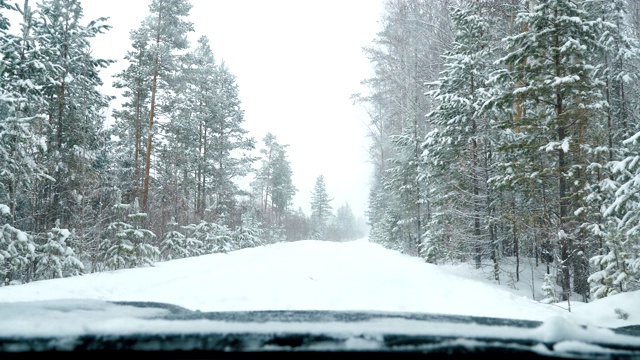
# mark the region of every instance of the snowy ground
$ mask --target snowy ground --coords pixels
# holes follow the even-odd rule
[[[0,287],[0,303],[7,302],[64,299],[86,299],[166,302],[194,310],[210,311],[257,310],[367,310],[440,313],[537,320],[543,321],[559,315],[580,323],[611,327],[640,324],[640,292],[629,293],[587,303],[572,302],[572,313],[566,311],[567,304],[547,305],[531,299],[534,294],[539,294],[540,281],[527,281],[524,274],[521,282],[515,284],[505,276],[501,284],[495,284],[482,272],[465,265],[451,266],[438,266],[427,264],[420,259],[400,254],[364,240],[343,243],[310,241],[283,243],[237,251],[226,254],[217,254],[159,263],[154,267],[131,269],[86,275],[78,277],[41,281],[20,285]],[[619,319],[615,309],[621,309],[629,315],[626,320]]]

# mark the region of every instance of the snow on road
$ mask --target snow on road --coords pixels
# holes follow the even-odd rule
[[[137,268],[85,275],[78,277],[40,281],[22,285],[0,287],[0,302],[64,299],[82,299],[165,302],[200,311],[269,310],[365,310],[439,313],[539,320],[568,313],[559,307],[540,303],[513,293],[498,285],[469,279],[449,272],[444,268],[429,264],[418,258],[407,256],[364,240],[341,243],[308,240],[288,243],[281,243],[222,254],[216,254],[159,263],[154,267]],[[613,323],[620,327],[609,304],[602,312],[599,321]],[[637,291],[634,298],[627,296],[625,301],[640,308]],[[590,304],[582,304],[579,312],[593,316],[589,309]]]

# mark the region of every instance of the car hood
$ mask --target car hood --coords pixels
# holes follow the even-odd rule
[[[53,301],[0,303],[0,350],[4,355],[11,354],[63,352],[74,353],[91,351],[152,352],[159,354],[171,354],[189,352],[224,353],[291,352],[319,352],[347,353],[364,351],[394,354],[421,353],[443,354],[522,353],[544,357],[605,358],[640,358],[640,329],[636,327],[612,329],[581,325],[563,317],[555,317],[543,322],[523,320],[435,314],[364,311],[258,311],[208,312],[194,311],[170,304],[145,302],[110,302],[94,300],[57,300]]]

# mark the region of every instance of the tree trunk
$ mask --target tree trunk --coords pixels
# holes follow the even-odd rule
[[[156,54],[154,58],[154,72],[152,84],[152,88],[149,123],[148,130],[149,131],[148,135],[146,151],[145,172],[143,188],[143,194],[142,205],[143,211],[148,212],[148,205],[149,183],[151,159],[152,146],[153,130],[153,126],[155,111],[155,103],[157,87],[158,67],[158,54]]]
[[[143,187],[143,194],[142,207],[144,212],[148,212],[149,181],[150,175],[151,159],[153,132],[153,127],[156,103],[157,81],[159,70],[159,51],[161,28],[163,24],[163,15],[161,10],[158,15],[158,21],[155,40],[156,44],[156,52],[154,56],[153,74],[151,98],[148,132],[146,159],[145,162],[145,173]]]
[[[519,282],[520,257],[519,246],[519,242],[517,236],[516,237],[515,222],[514,225],[513,234],[514,240],[513,238],[514,243],[513,244],[514,248],[514,252],[516,259],[516,269],[515,267],[516,282]]]
[[[479,161],[478,157],[479,153],[479,147],[477,138],[478,134],[478,129],[476,120],[474,118],[474,114],[471,114],[469,119],[472,126],[472,139],[471,170],[473,193],[473,215],[474,223],[475,263],[476,268],[481,268],[482,255],[481,236],[481,227],[480,210],[481,206],[480,201],[480,188],[478,172],[479,165]],[[472,98],[475,102],[475,80],[473,74],[473,66],[471,67],[470,84],[470,90]]]
[[[140,85],[136,92],[136,100],[135,119],[134,152],[134,175],[133,188],[134,198],[139,195],[139,181],[140,177],[139,172],[139,163],[140,141],[140,121],[141,113],[140,109],[141,105],[140,96]]]
[[[201,203],[201,196],[202,186],[201,182],[202,166],[202,160],[203,162],[202,153],[203,148],[202,144],[203,130],[203,125],[200,120],[199,125],[198,153],[199,157],[197,160],[196,175],[195,173],[196,183],[195,206],[195,214],[197,217],[200,213]]]
[[[494,280],[500,281],[499,273],[500,269],[499,262],[499,249],[497,237],[497,229],[493,217],[495,213],[495,208],[493,204],[493,193],[490,186],[487,185],[486,193],[486,204],[488,223],[489,236],[491,247],[491,259],[493,263],[494,271]],[[490,176],[489,168],[492,157],[492,150],[489,143],[485,151],[484,162],[484,176],[483,180],[485,184],[488,184]]]
[[[204,129],[203,142],[203,164],[201,184],[201,206],[200,215],[201,219],[204,219],[204,215],[207,204],[206,179],[207,174],[206,170],[207,158],[207,128],[205,125]]]
[[[570,280],[569,261],[570,241],[569,234],[565,233],[565,229],[568,215],[567,190],[567,181],[565,174],[567,167],[564,149],[561,146],[558,150],[558,182],[559,186],[558,191],[560,212],[559,213],[559,230],[561,234],[560,242],[561,254],[560,264],[562,272],[562,279],[561,283],[563,291],[563,300],[568,300],[571,291]],[[556,89],[556,117],[562,114],[563,107],[561,94]],[[565,129],[562,123],[558,128],[558,141],[561,145],[566,137]]]

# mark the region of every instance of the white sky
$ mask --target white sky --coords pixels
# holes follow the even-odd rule
[[[379,30],[379,21],[383,6],[381,0],[192,0],[191,20],[196,31],[191,35],[192,42],[204,34],[209,38],[214,54],[219,61],[224,60],[231,72],[236,76],[242,107],[245,111],[245,127],[261,146],[261,141],[266,132],[273,132],[279,143],[289,144],[288,153],[293,172],[293,183],[298,189],[293,206],[310,214],[310,195],[318,175],[323,175],[334,210],[347,201],[357,216],[363,216],[367,206],[370,169],[368,162],[365,124],[368,120],[363,110],[351,103],[350,94],[367,91],[359,83],[371,75],[371,65],[360,48],[370,44]],[[118,59],[118,63],[102,73],[107,76],[118,72],[127,65],[122,59],[130,46],[129,31],[138,27],[147,14],[149,1],[137,0],[82,0],[86,21],[103,16],[111,17],[108,22],[113,28],[93,44],[96,57]],[[116,95],[109,78],[103,92]]]

